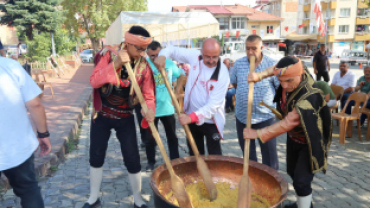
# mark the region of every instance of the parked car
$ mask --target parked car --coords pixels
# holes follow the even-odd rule
[[[344,49],[341,55],[340,60],[342,62],[350,63],[348,64],[354,65],[357,63],[367,63],[368,65],[369,59],[368,61],[368,56],[367,52],[363,51],[356,50],[352,50],[346,49],[345,51]]]
[[[80,56],[82,60],[83,63],[89,62],[92,63],[93,61],[93,49],[86,49],[88,50],[83,50],[80,54]]]
[[[5,52],[9,57],[14,54],[17,54],[17,45],[4,45],[4,48]]]

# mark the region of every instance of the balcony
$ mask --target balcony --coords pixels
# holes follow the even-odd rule
[[[364,1],[360,0],[359,0],[357,6],[357,8],[368,8],[368,7]]]
[[[331,26],[335,26],[336,22],[336,19],[334,18],[330,18],[332,19],[328,19],[328,25]]]
[[[329,9],[336,9],[337,7],[337,2],[335,1],[330,1],[329,3],[321,2],[321,7],[323,12],[324,11],[327,9],[327,5],[329,4]]]
[[[302,24],[306,26],[309,26],[310,22],[310,19],[303,19]]]
[[[356,25],[366,25],[370,24],[370,18],[369,16],[365,16],[359,17],[359,15],[356,19]]]
[[[368,32],[356,32],[355,35],[355,41],[365,41],[370,40],[370,33]]]
[[[332,35],[328,34],[327,37],[327,42],[334,42],[335,40],[334,35]],[[317,37],[318,42],[323,43],[325,43],[325,36],[321,37],[319,33],[319,35]]]
[[[311,4],[306,4],[308,5],[304,5],[303,10],[305,12],[307,12],[311,10]]]

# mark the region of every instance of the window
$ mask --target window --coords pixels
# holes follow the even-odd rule
[[[313,34],[314,34],[318,32],[315,25],[314,27],[313,25]]]
[[[238,18],[232,18],[232,29],[245,29],[245,18],[241,17],[236,17]]]
[[[252,25],[251,28],[254,29],[259,29],[260,27],[260,25]]]
[[[276,8],[278,11],[280,8],[280,3],[277,3]]]
[[[340,17],[349,17],[350,15],[350,8],[341,8],[340,11]]]
[[[339,25],[339,33],[348,33],[349,31],[349,25]]]
[[[304,17],[305,19],[309,19],[310,17],[310,13],[308,12],[304,12]]]
[[[267,26],[267,33],[265,34],[273,34],[274,32],[273,26]]]
[[[303,27],[303,34],[308,34],[308,27]]]
[[[356,32],[365,32],[366,33],[370,32],[370,25],[356,25]]]
[[[358,8],[357,11],[357,16],[368,16],[369,14],[368,10],[369,12],[369,9],[367,8]]]
[[[223,30],[229,30],[229,18],[217,18],[217,19],[219,23],[220,28],[218,29]]]

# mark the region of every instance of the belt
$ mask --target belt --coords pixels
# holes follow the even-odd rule
[[[102,110],[100,113],[102,116],[114,119],[119,119],[128,117],[134,114],[132,109],[118,109],[104,106],[103,105]]]

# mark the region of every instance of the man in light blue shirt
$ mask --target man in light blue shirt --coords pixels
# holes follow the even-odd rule
[[[26,72],[18,62],[8,58],[0,57],[0,110],[1,114],[0,119],[0,177],[2,172],[7,177],[15,195],[21,198],[21,206],[29,208],[43,208],[44,205],[40,189],[37,182],[34,164],[34,153],[41,146],[41,150],[38,156],[45,156],[51,151],[51,147],[49,137],[50,135],[47,128],[45,111],[39,96],[42,92],[38,86]],[[37,130],[37,138],[34,132],[28,116],[27,109]]]
[[[243,129],[246,125],[246,120],[248,101],[249,83],[248,85],[247,77],[250,71],[249,57],[254,56],[256,57],[255,72],[259,72],[276,64],[276,61],[269,57],[262,54],[262,40],[260,36],[256,35],[249,35],[246,41],[246,48],[247,56],[239,59],[235,62],[233,70],[230,76],[230,82],[236,87],[236,105],[235,109],[236,119],[236,125],[239,143],[244,154],[244,146]],[[272,102],[275,95],[275,91],[279,86],[280,84],[277,78],[274,76],[255,83],[254,88],[254,94],[252,114],[252,129],[258,129],[272,125],[275,121],[275,115],[266,107],[260,105],[258,104],[262,101],[275,109],[275,104]],[[275,170],[279,170],[276,146],[276,138],[274,138],[264,144],[258,140],[261,148],[262,159],[262,163],[269,166]],[[250,145],[250,159],[256,161],[257,161],[257,157],[255,140],[251,140]]]
[[[170,95],[166,87],[163,79],[161,74],[153,63],[156,57],[157,58],[161,48],[160,42],[154,41],[147,47],[147,53],[149,57],[148,61],[152,69],[154,77],[156,90],[156,112],[154,124],[158,129],[158,123],[160,119],[165,129],[166,134],[168,147],[170,154],[170,160],[174,159],[179,158],[178,143],[178,139],[176,135],[176,122],[174,114],[175,112]],[[146,151],[148,162],[146,169],[148,171],[152,171],[156,162],[155,157],[155,148],[157,144],[151,134],[147,133],[146,144]],[[171,59],[167,59],[165,69],[169,83],[173,83],[172,77],[176,77],[177,79],[181,79],[181,70],[177,66]]]

